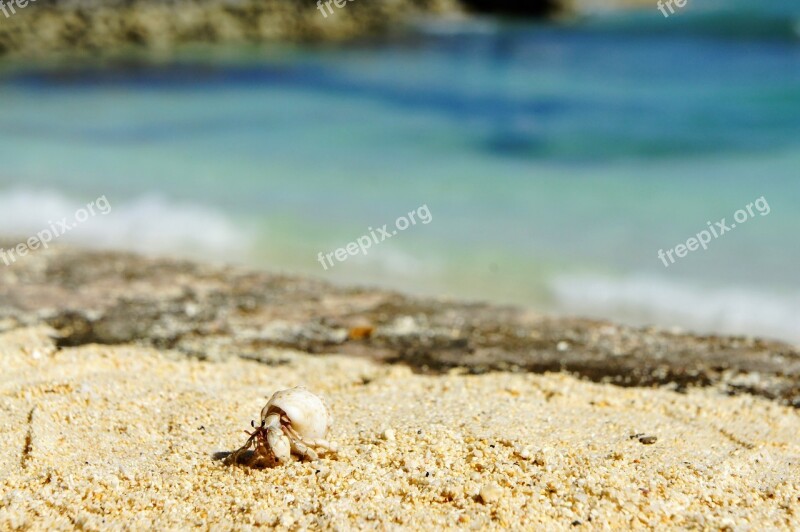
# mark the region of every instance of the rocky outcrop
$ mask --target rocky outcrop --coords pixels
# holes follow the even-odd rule
[[[521,17],[543,17],[560,14],[648,6],[643,0],[538,0],[526,2],[502,0],[322,0],[321,5],[314,0],[5,0],[6,10],[0,12],[0,56],[50,56],[57,53],[105,55],[135,50],[170,51],[182,45],[205,44],[248,45],[275,41],[292,42],[337,41],[387,34],[401,29],[408,20],[420,17],[477,13]]]
[[[249,44],[273,41],[336,41],[371,35],[384,34],[396,28],[409,17],[425,14],[457,13],[462,9],[457,0],[405,0],[383,1],[361,0],[336,0],[344,7],[337,7],[331,0],[329,8],[320,10],[314,0],[242,0],[232,1],[90,0],[66,1],[31,0],[24,8],[17,7],[9,18],[0,13],[0,54],[33,56],[65,52],[87,52],[96,54],[135,48],[167,51],[185,44]]]
[[[194,358],[219,360],[238,356],[272,365],[282,365],[274,347],[283,347],[313,353],[337,353],[408,365],[420,372],[569,372],[594,381],[630,386],[667,385],[678,390],[696,386],[716,386],[730,394],[750,393],[800,407],[800,351],[786,344],[743,337],[697,336],[654,329],[638,329],[601,321],[546,316],[514,308],[413,298],[386,291],[336,287],[320,281],[202,265],[184,261],[147,259],[130,254],[51,249],[28,256],[10,267],[0,266],[0,331],[25,326],[47,325],[59,331],[59,347],[88,344],[138,344],[176,351]]]

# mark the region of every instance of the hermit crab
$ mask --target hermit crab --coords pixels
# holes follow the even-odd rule
[[[322,399],[301,386],[275,392],[261,411],[260,425],[251,420],[252,432],[245,431],[249,438],[243,446],[228,457],[227,463],[235,464],[243,452],[254,446],[254,452],[249,463],[254,466],[279,464],[287,462],[293,454],[315,460],[319,458],[318,451],[336,452],[336,446],[325,439],[332,423],[332,417],[330,411]]]

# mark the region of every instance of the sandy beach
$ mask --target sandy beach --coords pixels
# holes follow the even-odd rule
[[[734,0],[704,7],[687,3],[665,18],[656,2],[637,0],[541,0],[527,3],[479,0],[353,1],[325,17],[316,3],[291,0],[202,0],[187,5],[156,0],[37,0],[0,24],[0,99],[9,110],[0,120],[10,148],[0,173],[0,237],[25,240],[51,229],[59,243],[228,262],[348,285],[375,286],[410,294],[517,305],[556,315],[607,320],[634,326],[682,327],[704,335],[746,335],[800,344],[800,247],[791,245],[800,226],[797,135],[800,126],[797,39],[798,1],[778,0],[763,5]],[[559,10],[555,18],[529,19],[518,13],[543,4],[575,6],[578,16]],[[396,226],[401,217],[425,205],[432,216],[405,231]],[[607,77],[617,90],[599,95],[586,90],[588,81]],[[371,247],[352,256],[345,247],[373,231]],[[77,216],[102,197],[112,207],[82,220]],[[464,7],[480,3],[503,16],[463,14]],[[339,158],[363,161],[356,170],[330,166]],[[358,124],[358,135],[331,137]],[[692,53],[674,53],[689,37]],[[610,209],[616,213],[611,228],[605,223]],[[792,95],[787,102],[762,95]],[[715,176],[731,176],[722,188]],[[148,160],[145,170],[130,164]],[[744,124],[741,116],[762,118]]]
[[[800,417],[797,410],[752,396],[724,397],[711,388],[681,394],[662,389],[627,388],[583,382],[569,375],[492,373],[468,376],[456,371],[437,376],[415,374],[407,367],[372,362],[362,357],[306,354],[291,350],[270,350],[275,364],[236,359],[215,362],[190,359],[178,353],[128,345],[57,349],[47,327],[13,329],[1,335],[0,423],[4,444],[0,450],[0,529],[179,529],[199,526],[220,530],[270,526],[286,529],[412,528],[533,529],[691,528],[716,530],[795,529],[800,525]],[[264,470],[224,465],[221,459],[247,439],[243,432],[274,390],[302,383],[327,399],[335,418],[331,436],[341,449],[336,455]]]
[[[0,531],[436,531],[443,530],[800,532],[800,179],[800,2],[794,0],[701,2],[693,0],[38,0],[0,0],[0,411]]]

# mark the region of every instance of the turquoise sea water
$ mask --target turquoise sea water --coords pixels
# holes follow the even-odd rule
[[[112,213],[88,220],[63,237],[63,241],[160,253],[178,252],[217,262],[236,262],[343,282],[394,287],[418,293],[515,303],[546,310],[709,331],[758,334],[800,342],[800,8],[780,1],[763,8],[727,1],[664,19],[656,10],[557,25],[502,24],[484,19],[461,22],[424,22],[413,35],[378,43],[260,50],[231,50],[162,62],[130,61],[123,65],[10,65],[0,77],[0,234],[29,236],[102,194],[112,203]],[[422,205],[427,205],[433,221],[412,227],[326,271],[316,259]],[[683,242],[762,196],[770,208],[666,269],[656,254]]]

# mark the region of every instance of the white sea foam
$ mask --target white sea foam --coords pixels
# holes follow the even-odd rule
[[[653,324],[661,326],[677,326],[692,331],[769,337],[800,344],[800,292],[779,294],[773,294],[745,288],[708,288],[689,282],[678,282],[658,277],[640,276],[618,279],[594,276],[580,277],[559,277],[550,284],[560,310],[572,314],[620,320],[636,325]]]
[[[136,251],[141,253],[199,256],[213,262],[240,261],[250,246],[251,237],[224,214],[210,207],[190,203],[172,202],[161,196],[150,195],[128,200],[105,193],[112,210],[106,215],[97,214],[58,238],[58,243],[68,243],[88,247]],[[54,191],[42,191],[26,189],[0,190],[0,236],[23,239],[32,236],[65,217],[75,225],[75,212],[91,200],[76,200]]]
[[[388,245],[382,248],[371,250],[369,254],[360,258],[364,269],[370,269],[386,275],[409,277],[426,277],[435,275],[441,272],[441,265],[437,262],[428,257],[420,257]]]

